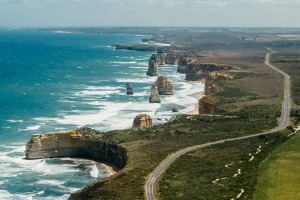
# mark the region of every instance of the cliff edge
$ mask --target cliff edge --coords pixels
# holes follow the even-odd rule
[[[69,131],[44,134],[34,134],[31,139],[26,145],[26,159],[52,158],[53,157],[73,157],[89,159],[99,162],[107,162],[112,164],[120,168],[125,167],[128,159],[127,154],[127,150],[123,147],[113,142],[101,141],[95,137],[99,132],[95,130],[88,128],[82,128],[78,129]]]

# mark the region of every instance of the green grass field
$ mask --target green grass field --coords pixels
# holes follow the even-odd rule
[[[300,135],[298,135],[288,141],[283,145],[275,151],[272,154],[267,160],[263,162],[261,169],[261,174],[258,187],[257,196],[257,200],[284,200],[282,199],[291,200],[296,200],[300,199],[299,184],[300,186],[300,172],[299,174],[300,166]]]
[[[293,200],[300,199],[300,194],[298,190],[300,183],[300,175],[298,171],[300,168],[300,136],[297,135],[284,144],[271,154],[269,158],[262,163],[261,168],[261,173],[257,193],[257,200],[277,200],[286,199]],[[299,79],[300,69],[299,61],[300,59],[300,54],[286,54],[274,54],[272,58],[274,65],[278,67],[287,73],[291,75],[292,89],[292,97],[295,104],[292,109],[291,114],[291,124],[298,127],[300,119],[299,106],[300,103],[299,94],[300,77]]]

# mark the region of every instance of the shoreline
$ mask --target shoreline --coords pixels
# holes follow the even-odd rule
[[[114,175],[120,171],[120,170],[121,169],[116,166],[110,163],[106,162],[99,162],[99,166],[100,164],[101,166],[106,168],[106,169],[110,174],[110,176]],[[101,177],[100,179],[102,179]]]
[[[197,103],[195,105],[194,103],[194,108],[191,110],[186,112],[185,114],[188,115],[199,115],[199,101],[204,95],[204,91],[205,90],[201,91],[191,94],[190,96],[195,98],[197,99]],[[186,81],[191,84],[193,85],[191,86],[195,86],[196,85],[192,83],[199,83],[199,81]],[[205,84],[204,82],[203,84]]]

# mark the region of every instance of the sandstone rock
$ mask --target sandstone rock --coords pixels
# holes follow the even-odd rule
[[[131,83],[126,82],[127,94],[132,95],[133,95],[133,90],[130,84]]]
[[[149,115],[143,114],[139,114],[141,115],[136,116],[133,122],[133,126],[131,127],[136,128],[151,127],[152,125],[152,119]]]
[[[151,88],[151,94],[149,99],[149,103],[161,103],[161,102],[158,91],[157,87],[158,86],[154,83]]]
[[[178,53],[176,52],[170,52],[166,54],[165,63],[166,64],[177,65],[178,63],[179,58],[178,57]]]
[[[220,90],[220,89],[217,85],[213,80],[207,80],[204,85],[204,94],[206,95],[219,92]]]
[[[212,71],[214,72],[210,72],[207,78],[207,80],[212,80],[216,81],[225,80],[231,79],[234,77],[231,74],[227,73],[224,71]]]
[[[216,112],[216,108],[217,109],[215,100],[210,97],[206,96],[203,96],[199,101],[199,114],[213,114]]]
[[[148,67],[149,65],[146,75],[153,76],[158,76],[158,70],[157,68],[158,64],[154,61],[156,60],[151,60],[150,58],[149,62]]]
[[[216,83],[219,81],[224,80],[232,79],[233,77],[232,75],[223,71],[212,71],[214,72],[210,72],[205,82],[204,94],[209,95],[207,94],[215,93],[220,91],[220,89]]]
[[[186,80],[190,81],[205,80],[206,80],[210,72],[217,71],[219,71],[233,69],[236,67],[230,65],[224,64],[206,63],[200,63],[196,61],[192,62],[189,62],[186,69]]]
[[[151,56],[149,61],[152,60],[156,61],[154,62],[157,63],[159,65],[164,65],[165,63],[165,56],[166,58],[165,54],[161,53],[156,53],[158,54],[152,54],[152,56]]]
[[[173,86],[167,78],[163,76],[159,76],[156,81],[155,83],[156,83],[159,95],[173,95],[174,91],[173,90]]]
[[[186,73],[188,64],[194,61],[186,57],[181,57],[178,62],[178,67],[177,72],[180,73]]]
[[[95,138],[95,134],[100,133],[95,130],[87,128],[81,128],[74,130],[69,131],[43,134],[34,134],[31,139],[26,145],[26,149],[25,153],[27,159],[52,158],[53,157],[76,157],[89,159],[94,160],[98,162],[106,162],[111,163],[119,167],[119,168],[123,168],[126,164],[128,159],[127,152],[125,148],[115,143],[102,141]]]
[[[178,107],[174,105],[173,107],[172,105],[172,112],[179,112],[178,108],[176,108]]]

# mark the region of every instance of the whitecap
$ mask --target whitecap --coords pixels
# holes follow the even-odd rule
[[[40,180],[36,182],[37,184],[50,185],[62,185],[66,182],[63,181],[53,180]]]
[[[113,94],[121,94],[119,90],[115,91],[107,90],[108,91],[98,90],[100,91],[95,90],[91,91],[92,90],[84,90],[86,91],[81,91],[74,94],[75,96],[79,96],[94,95],[101,96]]]
[[[96,178],[98,178],[99,171],[97,167],[95,162],[94,161],[92,166],[90,166],[91,170],[90,173],[91,177]]]
[[[6,120],[7,122],[14,123],[22,123],[24,121],[22,120]]]
[[[115,79],[116,82],[120,82],[124,83],[128,82],[133,83],[152,83],[156,81],[157,77],[147,77],[146,74],[144,78],[134,78],[136,79],[132,78],[131,79],[119,78]],[[147,87],[150,88],[150,87],[151,86]]]
[[[66,31],[58,30],[56,31],[51,31],[52,33],[65,34],[71,34],[75,32]]]
[[[89,90],[117,90],[123,88],[119,86],[87,86],[86,89]]]
[[[126,61],[128,62],[124,61],[114,61],[109,63],[114,64],[134,64],[138,62],[135,61]]]
[[[27,127],[24,129],[18,129],[18,131],[29,131],[36,130],[40,129],[41,126],[39,125],[35,125],[37,126],[31,126]]]
[[[11,199],[16,200],[32,200],[33,198],[32,199],[32,194],[24,195],[26,194],[12,194],[5,190],[0,190],[0,199],[3,200],[13,200]]]
[[[103,104],[104,108],[97,112],[82,112],[81,114],[77,115],[66,115],[61,118],[53,118],[57,123],[62,124],[71,124],[80,126],[91,125],[98,123],[110,117],[117,115],[120,110],[122,110],[133,103],[130,102],[126,103],[115,103],[103,102]]]

